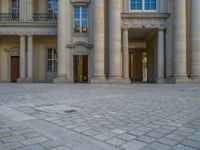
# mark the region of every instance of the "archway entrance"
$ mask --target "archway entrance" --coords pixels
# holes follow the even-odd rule
[[[137,82],[147,82],[148,80],[148,68],[147,63],[148,61],[147,52],[146,52],[142,49],[136,49],[131,52],[129,52],[129,75],[131,80]]]
[[[88,56],[86,55],[74,55],[74,82],[77,83],[88,83]]]

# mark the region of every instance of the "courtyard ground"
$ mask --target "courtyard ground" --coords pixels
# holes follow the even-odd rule
[[[100,85],[78,84],[0,84],[0,150],[41,150],[45,149],[52,150],[137,150],[166,150],[170,149],[175,150],[200,150],[200,85],[168,85],[146,84],[116,85]]]

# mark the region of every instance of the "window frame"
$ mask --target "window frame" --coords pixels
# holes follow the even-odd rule
[[[145,0],[142,0],[142,10],[135,10],[131,9],[131,0],[129,0],[129,11],[132,12],[138,12],[138,13],[142,12],[149,13],[153,13],[151,12],[155,13],[159,11],[159,0],[156,0],[156,10],[145,10]]]
[[[57,72],[58,67],[58,52],[56,48],[47,48],[47,68],[47,72]],[[51,66],[52,64],[51,69],[50,71],[49,69],[49,61],[51,61],[52,62]],[[51,53],[51,58],[48,57],[49,55],[49,50],[53,51]],[[53,57],[56,55],[54,55],[56,51],[57,55],[57,58]],[[56,63],[57,67],[55,67],[55,65]],[[57,62],[55,63],[54,62],[55,60]]]
[[[14,8],[13,5],[13,0],[11,0],[11,9],[10,10],[12,14],[16,14],[19,15],[20,11],[20,1],[18,0],[16,0],[16,5],[18,6]]]
[[[81,5],[75,4],[77,5],[73,5],[73,22],[72,20],[73,24],[73,33],[76,34],[88,34],[89,32],[89,6],[87,5]],[[84,18],[83,20],[82,11],[82,10],[84,7],[87,8],[87,19],[86,17],[87,25],[87,32],[83,32],[83,25],[82,24],[84,23],[82,22],[86,20]],[[79,10],[80,15],[78,19],[76,19],[75,18],[75,10],[74,12],[75,7],[76,7],[80,8],[80,12]],[[75,32],[75,21],[77,20],[81,23],[79,23],[80,27],[80,31],[79,32]]]

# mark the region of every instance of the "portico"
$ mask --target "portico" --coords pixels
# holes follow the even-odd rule
[[[165,40],[166,20],[165,20],[168,16],[167,14],[163,14],[159,16],[153,15],[150,17],[155,19],[154,24],[152,24],[152,21],[149,21],[147,16],[140,14],[128,14],[124,13],[122,16],[122,20],[123,50],[123,76],[126,77],[128,76],[132,82],[141,82],[166,83],[165,64],[166,57],[165,50]],[[145,26],[144,24],[145,21]],[[128,49],[128,54],[127,52]]]

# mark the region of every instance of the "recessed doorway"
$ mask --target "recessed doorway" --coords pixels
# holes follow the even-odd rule
[[[19,77],[19,56],[11,56],[11,82],[17,82],[17,80]]]
[[[148,59],[147,61],[148,56],[147,58],[147,52],[145,52],[139,49],[137,51],[137,49],[129,53],[129,73],[130,79],[134,82],[146,82],[148,81],[148,77],[147,72],[148,72],[147,63]]]
[[[77,83],[88,83],[88,56],[86,55],[74,55],[74,82]]]

